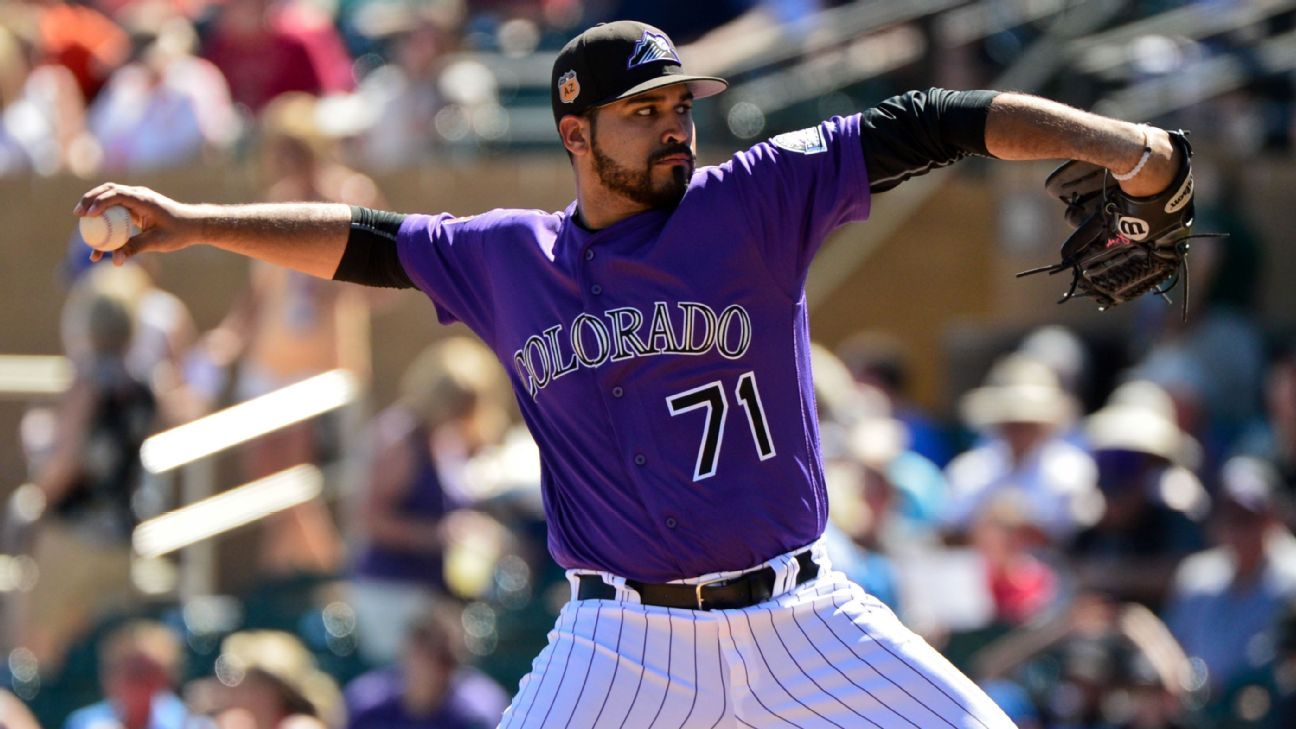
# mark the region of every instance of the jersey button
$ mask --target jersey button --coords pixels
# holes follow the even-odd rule
[[[671,529],[676,528],[677,524],[677,520],[673,517],[668,517],[665,522],[666,526]]]
[[[587,261],[593,260],[595,257],[595,252],[591,249],[587,249],[584,254],[584,259]]]
[[[595,284],[591,286],[590,290],[592,294],[597,295],[601,294],[603,289],[602,289],[601,285]]]
[[[636,465],[642,466],[646,464],[646,457],[642,454],[635,454],[634,461]]]
[[[623,388],[619,386],[614,386],[611,391],[612,395],[616,398],[620,398],[623,396],[624,392]]]

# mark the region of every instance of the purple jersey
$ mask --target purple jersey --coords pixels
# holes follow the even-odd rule
[[[441,322],[463,321],[492,347],[508,370],[525,420],[539,447],[551,554],[564,567],[603,570],[637,580],[658,582],[748,567],[816,540],[824,529],[827,509],[811,376],[804,282],[811,258],[828,233],[845,222],[868,217],[869,193],[857,115],[780,136],[738,154],[720,166],[697,169],[677,209],[644,212],[593,233],[574,222],[575,205],[560,213],[500,209],[472,217],[410,215],[397,236],[401,261],[412,281],[435,302]]]

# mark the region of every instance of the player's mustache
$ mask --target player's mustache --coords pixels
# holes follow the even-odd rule
[[[656,151],[649,156],[649,164],[652,164],[668,156],[679,154],[687,155],[690,162],[694,162],[694,156],[690,147],[682,144],[671,145]]]

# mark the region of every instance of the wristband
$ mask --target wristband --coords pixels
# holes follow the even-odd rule
[[[1143,129],[1144,143],[1142,155],[1133,169],[1124,174],[1118,174],[1111,172],[1113,178],[1118,181],[1122,182],[1130,180],[1139,174],[1149,160],[1152,152],[1148,139],[1147,125],[1138,125]]]

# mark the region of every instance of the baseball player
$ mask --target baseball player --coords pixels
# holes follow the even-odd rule
[[[568,571],[572,595],[502,721],[501,727],[1010,727],[1012,723],[981,691],[872,597],[831,568],[820,542],[828,512],[811,380],[804,281],[814,252],[833,228],[867,218],[874,196],[909,178],[974,154],[1009,159],[1077,158],[1114,171],[1128,195],[1152,195],[1170,186],[1182,153],[1164,131],[1101,117],[1021,94],[934,89],[897,96],[861,113],[775,136],[714,167],[696,168],[692,104],[725,89],[724,80],[686,74],[669,37],[651,26],[622,21],[589,28],[561,50],[552,72],[552,103],[557,130],[574,169],[577,200],[560,212],[500,208],[474,216],[401,214],[326,204],[221,206],[182,204],[148,189],[106,184],[87,192],[74,213],[91,215],[114,203],[128,206],[143,232],[113,254],[114,260],[202,243],[328,278],[423,290],[442,322],[462,321],[490,346],[509,372],[522,413],[540,448],[551,554]]]

